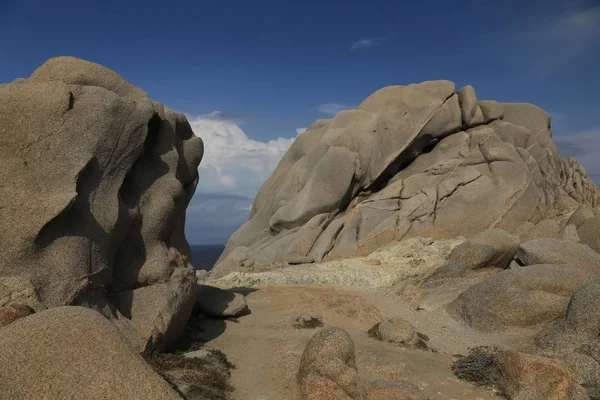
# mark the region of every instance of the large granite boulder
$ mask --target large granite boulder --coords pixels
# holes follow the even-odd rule
[[[0,226],[11,228],[0,231],[0,276],[3,282],[19,280],[31,285],[40,304],[33,307],[40,309],[69,305],[81,305],[97,310],[110,319],[140,349],[163,348],[169,345],[182,330],[194,304],[197,289],[194,270],[190,262],[190,251],[184,235],[185,211],[198,183],[197,168],[203,153],[203,141],[194,135],[184,115],[152,101],[145,92],[131,85],[116,73],[102,66],[71,57],[59,57],[47,61],[29,77],[0,87]]]
[[[515,258],[520,265],[553,264],[567,264],[575,266],[579,269],[588,271],[594,274],[600,273],[600,255],[584,244],[576,243],[571,241],[548,238],[543,238],[520,243],[516,253]]]
[[[576,377],[565,362],[559,358],[553,357],[545,357],[540,355],[510,350],[497,352],[496,362],[501,374],[499,385],[502,392],[507,398],[517,400],[544,400],[548,399],[577,400],[590,400],[585,390],[579,383]]]
[[[446,278],[460,277],[470,272],[484,268],[494,267],[503,269],[507,267],[513,259],[518,247],[519,241],[518,237],[507,232],[501,229],[496,228],[485,231],[474,236],[470,239],[462,243],[454,248],[449,255],[446,262],[439,268],[427,279],[428,285],[435,285],[435,281],[440,281]]]
[[[69,399],[96,400],[104,399],[177,400],[181,398],[128,344],[113,325],[97,312],[83,307],[56,307],[24,318],[0,329],[0,398],[13,400],[40,399]]]
[[[472,87],[468,86],[456,92],[454,83],[447,81],[429,81],[418,84],[386,87],[372,94],[354,110],[342,111],[330,120],[318,120],[294,142],[270,178],[264,183],[255,199],[249,219],[230,239],[212,274],[216,278],[252,264],[253,260],[279,262],[306,258],[318,261],[367,255],[389,242],[417,236],[439,238],[471,237],[490,228],[500,228],[512,234],[524,223],[538,224],[542,219],[555,217],[559,211],[580,205],[597,206],[600,197],[596,188],[583,169],[574,159],[562,159],[552,138],[549,115],[538,107],[528,104],[478,101]],[[244,249],[243,263],[231,262],[238,248]]]
[[[574,373],[578,381],[586,390],[590,398],[599,398],[600,394],[600,316],[598,312],[600,305],[600,280],[596,280],[577,289],[571,298],[563,319],[555,321],[539,333],[534,340],[540,352],[563,356],[565,362]]]
[[[473,328],[484,331],[496,331],[517,328],[530,328],[539,327],[564,315],[571,296],[578,287],[594,279],[600,279],[600,264],[596,272],[575,265],[551,264],[540,264],[502,271],[469,288],[448,305],[448,311],[454,318],[462,320]]]
[[[576,290],[570,300],[563,318],[554,322],[539,333],[536,337],[535,341],[536,345],[542,349],[564,354],[574,351],[584,345],[600,339],[600,316],[598,312],[600,309],[600,279],[585,285],[583,285]]]

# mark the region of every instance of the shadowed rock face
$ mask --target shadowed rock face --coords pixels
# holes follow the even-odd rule
[[[249,220],[230,239],[212,276],[219,277],[253,262],[286,261],[307,257],[316,261],[367,255],[388,242],[418,236],[439,238],[470,237],[489,228],[501,228],[511,233],[526,222],[537,223],[558,208],[580,204],[596,206],[599,200],[598,190],[575,159],[562,159],[552,139],[549,115],[534,105],[517,103],[503,104],[492,101],[478,101],[473,88],[468,86],[455,93],[455,85],[448,81],[430,81],[406,86],[390,86],[375,92],[354,110],[341,112],[331,120],[318,120],[296,140],[257,195]]]
[[[0,226],[0,277],[15,277],[29,281],[40,299],[39,309],[68,305],[81,305],[96,309],[109,318],[141,349],[167,346],[183,328],[195,300],[196,287],[194,270],[189,261],[189,247],[184,235],[185,211],[198,183],[197,169],[203,153],[203,143],[192,131],[184,115],[152,101],[145,92],[131,85],[116,73],[102,66],[70,57],[59,57],[47,61],[27,79],[0,86]]]

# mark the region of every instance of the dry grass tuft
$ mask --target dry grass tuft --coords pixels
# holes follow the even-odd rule
[[[192,400],[201,399],[228,400],[233,389],[229,382],[231,369],[235,367],[220,350],[209,350],[209,356],[198,358],[187,358],[183,354],[151,353],[144,355],[146,360],[156,372],[160,374],[185,399]]]
[[[452,371],[456,377],[470,382],[478,386],[490,387],[498,390],[503,396],[503,376],[498,364],[497,353],[497,349],[493,347],[483,346],[470,349],[468,356],[459,356],[452,366]]]

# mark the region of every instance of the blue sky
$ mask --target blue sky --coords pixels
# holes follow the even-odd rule
[[[201,184],[188,214],[188,237],[191,243],[223,243],[231,232],[245,220],[252,198],[300,129],[343,108],[352,107],[378,88],[393,84],[404,84],[439,78],[454,80],[458,86],[473,84],[480,99],[533,102],[552,114],[555,136],[564,155],[575,155],[595,178],[600,178],[600,1],[506,0],[501,2],[466,0],[404,2],[400,1],[245,1],[209,0],[168,2],[142,1],[82,1],[0,0],[0,83],[26,76],[51,56],[71,55],[106,65],[147,91],[152,98],[188,114],[196,132],[206,141],[208,153],[201,169]]]

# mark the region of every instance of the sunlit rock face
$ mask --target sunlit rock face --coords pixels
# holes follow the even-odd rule
[[[549,115],[535,105],[478,100],[471,85],[456,91],[454,83],[447,81],[429,81],[418,84],[385,87],[368,97],[355,110],[343,111],[330,120],[318,120],[294,142],[272,175],[261,188],[254,202],[249,220],[231,238],[212,275],[216,277],[254,265],[299,260],[318,261],[367,255],[389,242],[417,236],[444,238],[469,237],[491,228],[501,228],[512,233],[525,223],[535,223],[554,216],[560,209],[581,204],[597,206],[600,196],[594,184],[575,160],[561,158],[553,140]]]
[[[38,309],[67,305],[83,305],[97,310],[113,321],[139,349],[167,347],[182,330],[194,304],[196,291],[195,274],[189,259],[189,248],[184,233],[185,211],[198,183],[197,169],[203,154],[203,141],[194,135],[184,115],[151,100],[145,92],[131,85],[116,73],[100,65],[69,57],[49,59],[28,78],[0,86],[0,227],[0,276],[29,280],[39,299]]]

